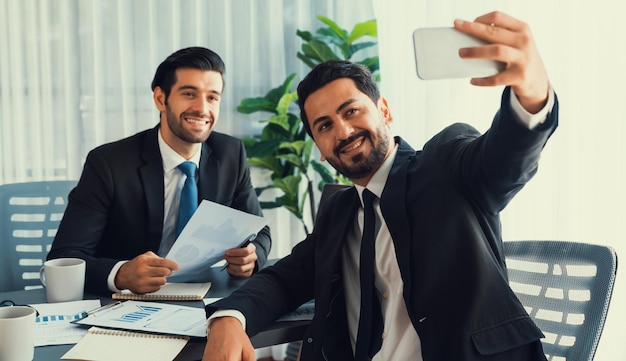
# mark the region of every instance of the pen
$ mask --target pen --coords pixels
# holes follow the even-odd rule
[[[86,317],[90,315],[94,315],[99,312],[107,309],[112,308],[122,303],[122,301],[115,301],[117,302],[110,303],[100,307],[94,309],[89,311],[83,312],[83,317]]]
[[[256,234],[252,233],[254,234],[250,234],[239,247],[240,248],[244,248],[248,246],[256,237]],[[227,261],[226,264],[222,267],[220,271],[225,271],[229,264]]]

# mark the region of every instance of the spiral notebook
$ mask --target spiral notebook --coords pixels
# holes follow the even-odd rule
[[[174,359],[186,345],[189,339],[188,337],[145,333],[100,328],[94,326],[89,329],[87,333],[80,341],[61,357],[62,360],[66,360],[131,361],[141,360],[162,361],[170,361]]]
[[[209,290],[211,286],[210,282],[205,283],[166,283],[162,288],[155,292],[144,294],[136,294],[128,290],[124,290],[113,294],[111,298],[121,300],[135,300],[156,301],[160,300],[171,301],[189,301],[202,300]]]

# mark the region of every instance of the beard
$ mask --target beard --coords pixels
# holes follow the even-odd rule
[[[196,112],[183,112],[178,116],[174,114],[170,107],[166,104],[166,115],[168,127],[173,134],[182,140],[189,143],[201,143],[207,140],[211,132],[213,120],[209,118],[210,123],[208,128],[205,132],[199,133],[185,129],[183,125],[185,121],[184,119],[186,116],[201,117],[206,118],[208,117]]]
[[[380,141],[377,143],[373,140],[370,133],[364,132],[354,135],[342,142],[334,150],[335,158],[328,158],[327,161],[341,174],[350,179],[357,179],[365,177],[373,173],[383,164],[389,148],[390,138],[383,128],[379,128],[376,135]],[[361,136],[365,136],[363,141],[369,141],[373,144],[371,154],[367,155],[362,153],[353,156],[349,164],[341,160],[339,150]]]

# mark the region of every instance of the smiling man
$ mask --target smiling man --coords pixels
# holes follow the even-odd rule
[[[197,203],[205,199],[256,215],[263,214],[250,179],[245,150],[241,140],[213,131],[219,118],[220,106],[224,85],[225,66],[221,58],[211,50],[199,47],[180,49],[168,57],[157,68],[152,84],[154,102],[160,113],[160,120],[157,126],[116,142],[99,146],[88,154],[79,183],[69,195],[69,203],[47,258],[75,257],[87,260],[85,290],[101,293],[129,289],[137,294],[157,291],[178,266],[174,261],[163,258],[175,242],[178,228],[184,226],[178,219],[181,190],[187,177],[178,166],[184,162],[193,162],[197,187]],[[225,254],[229,274],[239,277],[248,277],[265,264],[271,245],[269,228],[265,227],[251,244],[244,248],[229,249]]]
[[[406,360],[423,361],[545,361],[540,339],[543,335],[510,289],[503,254],[499,213],[536,172],[541,152],[558,123],[558,103],[527,25],[501,12],[492,12],[471,22],[455,20],[454,28],[487,41],[488,45],[459,50],[462,58],[494,59],[506,64],[505,69],[492,77],[471,79],[472,85],[504,87],[501,103],[489,130],[482,134],[468,124],[451,124],[416,151],[400,137],[392,137],[389,125],[393,119],[388,103],[380,94],[375,81],[366,67],[341,60],[318,64],[297,86],[302,122],[325,160],[356,184],[337,193],[321,205],[312,234],[294,247],[290,255],[260,272],[230,296],[205,307],[209,316],[208,337],[203,360],[255,360],[249,338],[285,313],[314,297],[316,313],[303,339],[301,360],[371,361]]]

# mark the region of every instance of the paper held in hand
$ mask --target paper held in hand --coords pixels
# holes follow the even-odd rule
[[[241,246],[251,235],[255,235],[267,224],[266,220],[262,217],[237,210],[211,201],[203,200],[177,239],[166,257],[178,263],[179,269],[168,278],[168,282],[189,282],[206,281],[202,279],[211,266],[223,259],[226,250]]]

